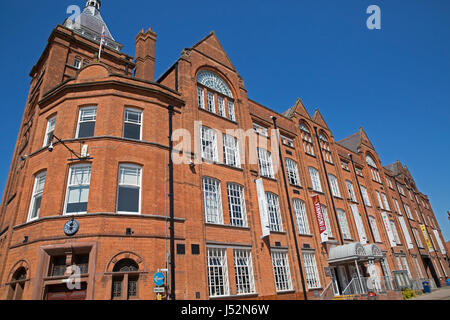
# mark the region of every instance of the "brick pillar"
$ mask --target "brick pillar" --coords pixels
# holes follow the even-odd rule
[[[136,38],[136,51],[135,60],[136,64],[135,73],[135,77],[141,79],[149,81],[154,81],[155,65],[155,53],[156,41],[157,35],[150,28],[145,32],[143,28]]]

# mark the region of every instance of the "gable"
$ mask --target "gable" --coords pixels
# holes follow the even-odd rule
[[[225,66],[235,71],[235,69],[229,58],[226,53],[213,30],[209,35],[192,47],[192,49],[197,51],[220,63]]]

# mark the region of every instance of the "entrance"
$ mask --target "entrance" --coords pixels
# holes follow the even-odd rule
[[[50,285],[46,287],[45,300],[86,300],[86,295],[87,283],[81,283],[81,290],[69,290],[66,284]]]
[[[438,288],[442,287],[441,286],[439,278],[436,273],[434,266],[430,258],[428,257],[422,257],[422,260],[425,266],[427,274],[429,270],[435,283]]]

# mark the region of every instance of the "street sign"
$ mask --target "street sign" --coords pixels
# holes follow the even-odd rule
[[[163,285],[164,285],[165,279],[165,277],[163,273],[159,272],[158,272],[154,275],[153,280],[155,285],[159,287]]]
[[[156,287],[155,289],[154,287],[154,292],[157,293],[165,293],[165,288],[163,287]]]

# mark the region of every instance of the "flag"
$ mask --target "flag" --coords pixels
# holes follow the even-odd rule
[[[105,39],[105,26],[103,26],[102,31],[102,33],[101,38],[99,52],[98,57],[99,61],[101,57],[101,52],[106,42]]]

